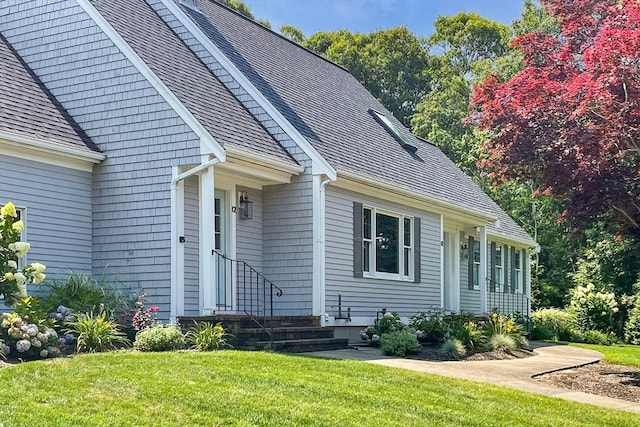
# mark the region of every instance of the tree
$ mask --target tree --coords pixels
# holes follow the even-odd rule
[[[530,33],[516,38],[513,44],[523,53],[524,68],[509,80],[503,81],[494,75],[475,88],[472,102],[478,110],[477,122],[492,134],[483,147],[489,155],[482,164],[499,180],[535,180],[539,191],[565,201],[563,217],[579,227],[601,221],[613,225],[617,233],[640,237],[640,72],[640,3],[634,0],[542,0],[547,12],[557,19],[561,30],[558,36],[541,32]]]
[[[417,104],[423,97],[429,87],[430,77],[426,71],[430,66],[432,58],[427,51],[425,41],[412,33],[404,26],[376,31],[369,34],[351,33],[345,30],[334,32],[317,32],[304,41],[303,45],[346,68],[388,109],[403,123],[408,126]]]
[[[466,123],[465,118],[470,114],[469,105],[476,69],[489,66],[494,69],[490,64],[506,55],[508,49],[509,27],[482,17],[474,13],[460,13],[452,16],[439,16],[435,23],[435,32],[428,40],[430,51],[438,53],[432,62],[433,66],[428,70],[431,76],[431,84],[420,103],[416,107],[416,113],[411,122],[414,133],[432,141],[443,150],[445,154],[468,174],[478,179],[479,172],[476,164],[479,159],[478,145],[480,136],[472,124]]]
[[[306,39],[303,32],[298,28],[291,25],[283,25],[280,29],[280,34],[301,45]]]
[[[271,29],[271,25],[269,21],[261,19],[256,18],[252,12],[249,6],[240,0],[217,0],[221,3],[244,16],[253,20],[270,29]]]

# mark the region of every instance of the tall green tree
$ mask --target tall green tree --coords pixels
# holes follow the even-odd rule
[[[425,40],[412,33],[404,26],[375,31],[369,34],[353,33],[345,30],[334,32],[317,32],[304,41],[303,45],[346,68],[388,109],[403,123],[408,126],[418,104],[430,87],[430,75],[428,71],[432,65],[432,56],[428,53]]]

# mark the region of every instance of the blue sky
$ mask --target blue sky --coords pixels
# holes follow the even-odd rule
[[[317,31],[332,31],[346,28],[352,32],[370,32],[374,30],[387,28],[404,24],[417,35],[428,36],[433,33],[433,23],[438,15],[452,15],[462,11],[475,12],[487,18],[507,24],[520,16],[524,0],[244,0],[257,18],[269,20],[276,31],[284,24],[291,24],[301,29],[307,37]]]

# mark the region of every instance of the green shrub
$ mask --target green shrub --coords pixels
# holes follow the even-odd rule
[[[465,348],[472,352],[478,351],[485,346],[487,339],[481,330],[475,322],[469,321],[463,324],[455,326],[451,333],[451,337],[462,343]]]
[[[76,348],[78,352],[101,352],[107,350],[113,349],[120,345],[128,345],[129,341],[124,333],[120,331],[117,323],[109,318],[105,312],[102,312],[96,316],[91,312],[84,315],[77,316],[75,321],[67,323],[68,328],[67,333],[74,335],[77,343]]]
[[[617,304],[614,292],[605,292],[604,288],[598,291],[593,283],[588,283],[584,286],[578,285],[573,289],[571,300],[568,311],[574,314],[576,318],[578,327],[580,331],[585,332],[591,330],[597,330],[603,332],[611,332],[614,328],[614,317],[619,310]]]
[[[443,342],[449,329],[448,325],[445,318],[445,310],[441,308],[438,308],[423,312],[418,313],[410,318],[409,323],[409,327],[414,329],[418,338],[422,341],[429,342]]]
[[[455,359],[459,359],[465,355],[467,351],[464,344],[458,339],[454,338],[450,338],[444,342],[441,348],[442,352]]]
[[[197,323],[186,333],[186,342],[199,351],[210,351],[228,347],[227,339],[229,336],[225,331],[221,324],[212,325],[211,323],[205,322]]]
[[[624,337],[626,342],[636,345],[640,345],[640,299],[636,297],[636,304],[630,312],[629,317],[625,325],[624,332]]]
[[[386,354],[400,356],[402,357],[409,353],[414,353],[418,351],[421,346],[416,337],[410,330],[403,330],[386,333],[381,336],[381,348]]]
[[[55,312],[58,306],[69,307],[72,311],[84,313],[105,311],[110,317],[127,310],[129,301],[117,288],[117,283],[109,281],[106,272],[96,280],[92,275],[73,273],[62,279],[57,279],[48,285],[48,295],[42,299],[42,306],[49,312]]]
[[[611,333],[606,333],[596,330],[590,330],[581,334],[582,341],[588,344],[604,345],[608,346],[614,344],[617,340],[615,334]]]
[[[533,322],[532,339],[548,339],[566,341],[570,341],[573,337],[577,329],[577,319],[574,313],[565,310],[554,308],[547,308],[534,311],[531,316]]]
[[[185,338],[181,331],[175,326],[169,326],[165,327],[161,326],[155,326],[141,331],[138,334],[134,343],[134,348],[140,351],[147,352],[174,351],[184,348],[185,344]]]
[[[512,351],[517,350],[518,346],[516,342],[512,336],[506,334],[500,333],[492,335],[489,339],[488,344],[488,348],[495,351],[499,350],[506,351]]]

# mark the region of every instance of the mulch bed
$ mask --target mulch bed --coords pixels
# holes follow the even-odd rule
[[[569,369],[536,377],[540,381],[548,384],[567,389],[640,403],[640,368],[631,367],[622,365],[616,365],[600,362],[594,364],[588,365],[578,368]]]
[[[412,359],[432,361],[471,361],[494,360],[501,360],[516,359],[534,356],[534,352],[526,350],[504,351],[495,351],[469,354],[460,359],[453,358],[445,353],[441,352],[440,345],[427,345],[422,346],[421,350],[416,354],[406,356]]]

